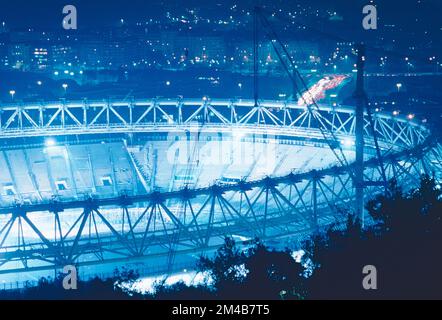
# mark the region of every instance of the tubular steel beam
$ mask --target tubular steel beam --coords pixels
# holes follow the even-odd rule
[[[55,203],[5,208],[1,209],[0,230],[0,273],[48,269],[58,266],[65,262],[87,265],[103,262],[145,257],[150,258],[163,254],[168,257],[170,263],[174,262],[174,257],[188,252],[200,252],[214,245],[214,239],[236,235],[250,239],[257,237],[264,239],[286,237],[299,237],[334,222],[345,221],[341,212],[347,210],[346,204],[355,200],[347,169],[331,168],[325,170],[276,178],[267,178],[231,186],[217,186],[192,190],[186,188],[181,191],[165,193],[155,192],[146,196],[124,197],[108,199],[92,199],[67,203]],[[416,178],[412,171],[418,172],[435,161],[430,155],[440,154],[440,147],[429,141],[418,148],[386,157],[384,161],[401,173],[397,178],[410,187]],[[35,220],[42,213],[54,220],[55,232],[50,236],[44,225]],[[23,237],[23,225],[15,222],[22,219],[37,235]],[[365,162],[365,168],[376,168],[377,158]],[[76,222],[67,223],[65,217],[71,214]],[[381,189],[373,186],[371,193]],[[113,209],[123,213],[116,216]],[[296,196],[291,195],[293,190],[297,190]],[[191,214],[191,219],[186,218],[186,213]],[[15,264],[23,261],[20,268]],[[72,209],[77,209],[76,213],[72,214]],[[184,205],[177,206],[177,201]],[[16,234],[20,235],[18,242]]]
[[[358,164],[352,163],[348,167],[333,166],[320,170],[231,184],[168,192],[106,198],[89,199],[66,202],[50,202],[0,207],[0,273],[53,269],[67,261],[82,265],[88,265],[146,257],[154,259],[165,256],[171,264],[177,255],[198,253],[213,247],[226,235],[236,236],[242,239],[300,237],[327,225],[344,220],[341,212],[348,211],[349,204],[356,200],[349,173]],[[260,129],[269,130],[277,135],[303,137],[320,144],[321,136],[304,107],[285,101],[260,101],[257,108],[252,100],[216,100],[180,99],[176,100],[159,99],[155,100],[111,101],[91,101],[1,106],[0,139],[27,136],[86,134],[119,132],[124,133],[158,131],[168,132],[178,129],[200,129],[203,120],[205,129],[214,131],[240,129],[253,133]],[[419,172],[431,172],[442,167],[442,148],[430,138],[429,130],[413,121],[379,113],[375,118],[377,131],[388,178],[398,178],[403,185],[415,185]],[[357,129],[355,110],[350,108],[325,106],[316,112],[321,121],[315,123],[334,131],[341,139],[354,138]],[[378,159],[371,158],[364,162],[364,175],[373,175],[378,168]],[[372,146],[371,133],[365,128],[369,122],[364,114],[363,122],[367,148]],[[367,186],[370,194],[381,190],[380,186]],[[37,118],[30,121],[35,113]]]

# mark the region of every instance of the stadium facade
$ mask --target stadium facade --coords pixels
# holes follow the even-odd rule
[[[205,99],[147,99],[116,101],[111,100],[43,103],[10,104],[0,105],[0,277],[22,274],[38,274],[72,264],[98,272],[108,266],[141,263],[160,273],[171,272],[195,261],[199,254],[211,252],[221,244],[226,235],[245,243],[257,237],[269,242],[293,243],[327,225],[344,221],[348,213],[354,212],[355,193],[352,176],[355,156],[355,111],[353,107],[320,105],[312,110],[294,102],[274,101],[231,100]],[[372,123],[365,114],[365,176],[368,181],[380,182],[384,173],[388,179],[394,178],[406,188],[416,185],[421,174],[435,175],[440,180],[442,149],[434,140],[429,129],[411,118],[375,112]],[[372,183],[365,192],[367,198],[383,190],[383,184]],[[372,127],[376,133],[382,157],[377,157]]]

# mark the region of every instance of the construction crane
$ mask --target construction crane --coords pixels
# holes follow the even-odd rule
[[[365,48],[363,44],[358,45],[356,49],[358,54],[356,89],[354,96],[356,99],[355,119],[356,124],[355,128],[356,144],[356,160],[354,166],[350,166],[342,149],[340,143],[332,129],[322,126],[316,115],[315,111],[320,110],[315,98],[311,92],[296,66],[287,49],[287,46],[283,43],[260,7],[254,7],[254,14],[254,94],[255,106],[258,106],[259,92],[258,82],[259,72],[259,47],[258,34],[259,22],[261,22],[267,38],[270,42],[281,63],[283,68],[292,84],[294,93],[293,96],[303,102],[312,116],[318,123],[318,127],[325,141],[341,165],[349,168],[349,174],[353,181],[356,196],[355,203],[355,215],[360,219],[362,227],[364,227],[364,188],[372,185],[387,187],[387,181],[381,153],[374,124],[372,113],[370,109],[364,89],[364,78]],[[382,179],[381,181],[365,181],[364,176],[364,130],[365,125],[364,120],[364,112],[367,112],[369,122],[371,127]]]

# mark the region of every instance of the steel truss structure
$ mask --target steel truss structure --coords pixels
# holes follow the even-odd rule
[[[266,239],[302,236],[332,223],[341,221],[348,213],[353,212],[354,187],[350,172],[355,164],[344,166],[333,163],[324,169],[307,172],[294,172],[285,176],[193,189],[128,196],[124,195],[114,198],[93,198],[64,202],[53,200],[0,208],[0,273],[7,273],[58,268],[68,264],[87,265],[129,260],[144,257],[172,266],[177,256],[203,252],[217,246],[225,236],[235,236],[245,239],[259,238]],[[222,133],[237,127],[251,133],[264,130],[278,136],[290,136],[318,143],[327,149],[319,129],[332,130],[339,139],[352,139],[355,133],[355,108],[322,106],[313,113],[293,102],[277,101],[262,101],[256,106],[253,100],[214,100],[154,99],[152,100],[60,102],[55,103],[0,106],[0,139],[42,136],[88,135],[110,133],[168,132],[180,130],[205,130]],[[377,113],[374,117],[374,127],[380,143],[385,172],[388,178],[395,178],[404,186],[417,185],[421,174],[442,173],[442,147],[433,141],[427,128],[407,118]],[[365,163],[365,179],[377,182],[381,176],[378,160],[374,156],[372,129],[367,118],[365,122],[366,154],[371,155]],[[374,183],[365,193],[371,195],[382,190]]]

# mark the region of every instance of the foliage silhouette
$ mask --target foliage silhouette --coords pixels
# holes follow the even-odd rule
[[[0,291],[0,299],[5,300],[75,300],[115,300],[140,299],[144,296],[135,292],[130,292],[118,285],[122,283],[129,283],[134,281],[138,278],[138,274],[132,270],[128,270],[124,268],[121,271],[116,269],[112,277],[107,279],[101,279],[97,277],[86,281],[79,279],[77,290],[65,290],[62,285],[64,274],[59,274],[56,278],[46,277],[40,278],[37,286],[26,286],[21,290],[5,291]]]
[[[367,209],[376,223],[362,232],[358,221],[349,218],[346,230],[342,231],[331,228],[324,235],[317,235],[305,244],[307,254],[304,259],[312,259],[316,267],[311,278],[307,282],[307,298],[312,299],[431,299],[442,298],[441,288],[442,284],[442,256],[437,249],[442,240],[442,205],[440,188],[434,179],[427,176],[422,176],[419,188],[406,193],[393,181],[385,194],[376,197],[367,203]],[[373,265],[377,268],[378,286],[377,290],[364,290],[362,284],[363,275],[362,270],[365,265]]]
[[[442,299],[442,256],[437,247],[442,243],[442,190],[433,177],[422,176],[418,188],[405,193],[394,180],[389,185],[388,190],[367,203],[366,208],[373,222],[363,230],[359,220],[349,215],[345,226],[334,225],[322,232],[313,235],[301,244],[305,253],[300,264],[295,261],[290,250],[281,251],[270,249],[257,239],[249,243],[246,248],[240,249],[232,238],[226,238],[224,243],[212,257],[200,257],[196,269],[207,275],[206,283],[195,286],[188,286],[183,281],[169,286],[164,280],[156,284],[154,294],[142,294],[129,291],[119,284],[133,283],[139,278],[135,272],[128,270],[116,271],[112,279],[104,280],[96,278],[89,281],[79,281],[78,290],[64,290],[61,285],[62,277],[41,279],[37,287],[29,287],[19,291],[0,291],[0,299],[179,299],[186,300],[209,299],[411,299]],[[364,276],[362,270],[368,264],[377,268],[377,290],[364,290],[362,283]]]
[[[280,251],[272,250],[267,247],[257,239],[253,242],[251,247],[245,251],[241,251],[237,248],[234,240],[230,238],[226,238],[223,246],[218,249],[213,259],[205,257],[200,257],[199,269],[208,273],[212,281],[210,285],[216,293],[216,297],[220,299],[274,299],[284,295],[285,298],[296,299],[301,298],[301,290],[298,288],[302,282],[302,277],[303,267],[292,258],[290,251]]]

